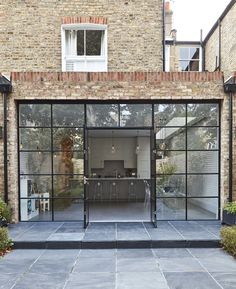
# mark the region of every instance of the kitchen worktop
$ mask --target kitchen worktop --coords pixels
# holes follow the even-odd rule
[[[93,181],[93,180],[96,181],[107,181],[105,180],[110,181],[115,181],[130,180],[139,180],[141,181],[145,179],[143,179],[132,177],[126,177],[116,178],[108,177],[104,178],[104,177],[99,178],[95,178],[91,177],[92,178],[88,178],[88,180]]]

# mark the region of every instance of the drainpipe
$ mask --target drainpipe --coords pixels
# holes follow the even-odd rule
[[[166,69],[165,64],[165,45],[166,47],[165,42],[165,13],[166,15],[165,10],[165,6],[166,2],[167,1],[163,0],[162,14],[163,22],[163,37],[162,35],[163,39],[163,71],[164,73]]]
[[[5,91],[3,94],[4,118],[4,133],[3,137],[4,151],[4,199],[5,203],[8,203],[8,163],[7,154],[8,148],[7,131],[7,94]]]
[[[228,171],[229,169],[228,178],[228,188],[229,186],[228,201],[231,202],[232,202],[233,198],[233,94],[236,93],[236,88],[235,77],[230,77],[224,84],[224,92],[228,94],[229,96],[229,143],[228,149],[229,151],[229,162]]]
[[[229,94],[229,184],[228,182],[229,190],[229,194],[228,201],[231,202],[232,202],[233,186],[233,164],[232,166],[233,160],[233,95],[231,91]]]
[[[219,18],[218,22],[219,28],[219,63],[218,66],[220,72],[221,70],[221,29],[222,31],[221,26],[221,21]]]
[[[2,93],[3,97],[3,119],[4,123],[3,128],[4,130],[3,135],[4,163],[4,200],[7,204],[8,202],[8,156],[7,151],[8,153],[8,149],[7,126],[7,104],[8,96],[12,90],[12,86],[10,81],[6,78],[4,76],[0,75],[0,92]]]

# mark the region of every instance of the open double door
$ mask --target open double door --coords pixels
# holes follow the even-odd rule
[[[156,140],[155,133],[153,129],[151,129],[150,132],[150,179],[146,181],[149,185],[148,192],[145,193],[149,195],[150,209],[150,221],[154,226],[155,227],[157,226],[156,201]],[[88,152],[89,154],[88,134],[89,130],[85,128],[84,131],[84,227],[86,228],[88,225],[90,221],[90,216],[89,218],[90,210],[89,187],[89,161]]]

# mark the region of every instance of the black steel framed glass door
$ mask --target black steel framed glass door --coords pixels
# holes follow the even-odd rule
[[[89,174],[88,159],[88,131],[85,127],[84,132],[84,228],[86,228],[88,226],[89,222],[89,185],[88,178]]]
[[[151,156],[150,157],[151,173],[150,192],[150,217],[152,224],[153,222],[154,227],[157,227],[157,223],[156,202],[156,143],[155,132],[152,128],[150,138],[150,152]]]

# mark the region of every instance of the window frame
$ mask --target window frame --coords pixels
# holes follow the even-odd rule
[[[185,72],[196,71],[201,72],[202,70],[202,47],[197,45],[185,45],[183,46],[179,46],[178,57],[178,70],[181,72]],[[180,49],[188,49],[188,55],[190,55],[190,49],[192,48],[199,49],[199,58],[195,59],[186,58],[184,59],[185,58],[180,58]],[[180,63],[183,61],[189,61],[187,62],[194,61],[198,61],[199,65],[199,69],[197,70],[191,70],[185,71],[181,70],[181,68]]]
[[[90,72],[88,71],[97,72],[107,72],[108,60],[108,52],[107,29],[107,25],[88,23],[83,23],[79,24],[63,24],[61,27],[61,46],[62,52],[61,50],[62,60],[62,71],[65,72],[73,71],[84,72]],[[66,50],[66,31],[73,31],[73,30],[77,32],[79,30],[95,30],[104,31],[104,36],[102,40],[101,46],[103,51],[102,55],[67,55]],[[85,68],[80,70],[68,70],[67,67],[67,61],[75,62],[78,61],[82,62]],[[96,70],[91,70],[87,69],[87,67],[88,63],[93,61],[98,63],[96,64],[102,64],[100,68],[98,66]],[[74,43],[75,47],[75,51],[77,51],[76,45],[77,43],[77,37],[76,35]]]

